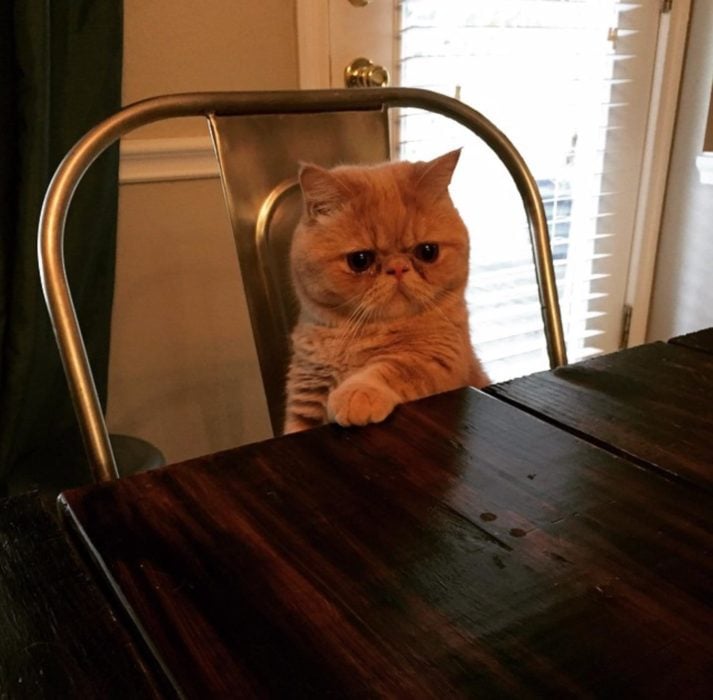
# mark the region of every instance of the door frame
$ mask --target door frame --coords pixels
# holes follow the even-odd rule
[[[652,296],[657,253],[663,215],[672,146],[691,12],[691,0],[676,0],[662,9],[657,45],[652,88],[635,220],[625,300],[631,311],[626,348],[645,343]]]
[[[330,59],[329,0],[295,0],[298,59],[298,76],[300,89],[327,89],[331,87],[330,80]]]

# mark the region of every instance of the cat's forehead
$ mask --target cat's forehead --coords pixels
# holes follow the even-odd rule
[[[436,238],[441,241],[456,235],[460,235],[460,231],[442,230],[442,220],[450,216],[449,200],[440,199],[438,203],[418,186],[425,164],[401,161],[367,166],[343,166],[333,169],[332,173],[338,178],[341,190],[344,194],[343,204],[333,220],[335,241],[353,247],[369,248],[385,252],[408,249],[417,243]]]
[[[417,172],[419,164],[403,161],[395,161],[362,166],[344,166],[336,168],[333,172],[356,185],[360,185],[366,188],[372,187],[377,188],[381,186],[404,186],[409,184]]]
[[[373,215],[382,220],[405,223],[406,219],[415,214],[418,207],[418,193],[414,187],[410,163],[394,163],[370,168],[355,169],[349,172],[348,177],[351,193],[350,199],[355,208],[366,216]]]
[[[359,242],[358,245],[385,253],[410,248],[423,237],[425,231],[428,227],[424,226],[419,216],[397,197],[393,197],[379,201],[377,206],[361,207],[355,201],[351,209],[349,232],[346,237]]]

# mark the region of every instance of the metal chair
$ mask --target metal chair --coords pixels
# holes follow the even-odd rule
[[[388,108],[421,108],[455,120],[481,138],[494,151],[510,173],[521,196],[528,220],[550,367],[567,363],[545,212],[537,185],[525,162],[506,136],[481,114],[457,100],[433,92],[409,88],[370,88],[345,90],[173,94],[152,98],[130,105],[90,130],[69,152],[57,170],[46,195],[39,226],[39,262],[44,293],[94,478],[101,482],[119,477],[76,317],[63,263],[63,236],[67,212],[76,186],[97,156],[126,133],[149,123],[175,117],[205,116],[209,122],[231,216],[272,423],[277,433],[281,424],[283,379],[289,356],[289,334],[297,309],[291,300],[286,260],[290,234],[299,208],[295,181],[297,162],[302,159],[328,165],[338,161],[372,162],[388,158]],[[346,128],[360,130],[364,138],[340,139]],[[366,149],[350,150],[350,143],[370,144]],[[268,167],[262,161],[271,152]],[[307,119],[318,120],[309,127]],[[286,138],[298,132],[299,138]]]

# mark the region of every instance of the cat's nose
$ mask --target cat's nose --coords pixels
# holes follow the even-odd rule
[[[397,280],[400,280],[404,273],[409,272],[410,266],[407,259],[399,257],[399,258],[392,259],[386,264],[385,269],[386,274],[392,275],[396,276]]]

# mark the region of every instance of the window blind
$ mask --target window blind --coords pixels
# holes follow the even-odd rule
[[[399,26],[397,41],[400,85],[426,88],[458,97],[488,117],[507,134],[524,157],[538,183],[547,213],[569,356],[571,362],[618,346],[654,59],[658,14],[657,3],[607,0],[403,0],[398,4]],[[502,166],[488,149],[454,123],[417,110],[404,110],[398,123],[399,156],[408,159],[424,159],[463,145],[463,154],[452,188],[453,197],[471,232],[471,276],[468,293],[474,342],[493,380],[500,380],[548,367],[526,221],[519,196]]]

